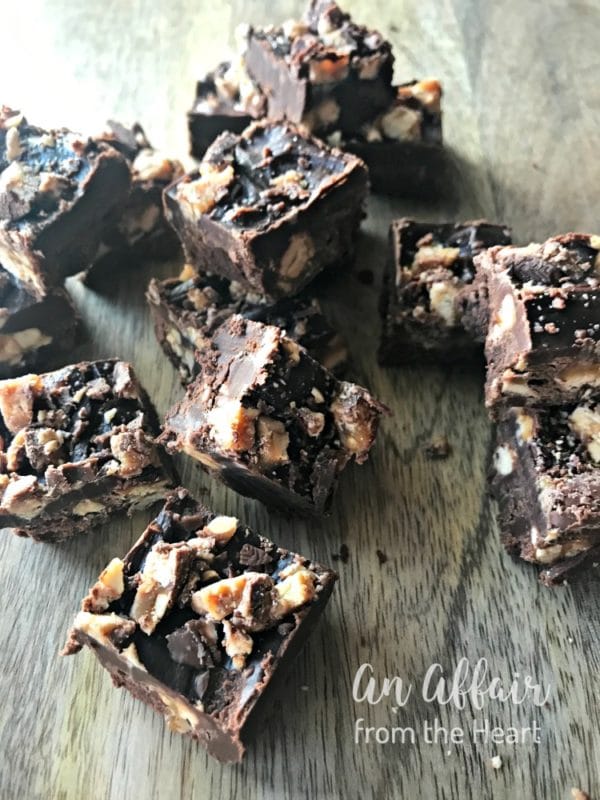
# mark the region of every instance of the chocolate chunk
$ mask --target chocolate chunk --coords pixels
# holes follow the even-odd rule
[[[220,661],[219,652],[214,641],[207,636],[207,628],[209,623],[200,619],[188,621],[183,627],[166,636],[167,644],[170,656],[175,662],[189,666],[195,669],[202,669],[208,667],[213,667]],[[208,677],[209,673],[203,673]]]

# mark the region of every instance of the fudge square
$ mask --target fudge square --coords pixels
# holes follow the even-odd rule
[[[130,128],[115,121],[108,121],[106,130],[96,139],[113,147],[125,157],[131,170],[131,188],[125,205],[114,213],[102,236],[101,242],[90,267],[85,273],[85,283],[90,286],[100,285],[103,278],[113,278],[116,272],[130,270],[145,260],[165,260],[177,257],[180,251],[179,239],[165,218],[162,201],[163,189],[185,172],[179,161],[167,157],[151,145],[142,126],[137,122]]]
[[[225,131],[239,134],[255,120],[265,116],[266,98],[251,79],[245,68],[243,57],[239,57],[235,60],[222,62],[196,83],[196,92],[193,105],[187,115],[190,146],[190,154],[199,160],[216,137]]]
[[[375,440],[380,416],[386,410],[365,389],[352,383],[339,381],[279,328],[247,320],[237,314],[215,331],[212,351],[200,354],[200,374],[189,387],[183,400],[167,413],[161,440],[170,451],[184,452],[199,461],[207,471],[241,493],[287,512],[320,514],[328,510],[339,474],[350,461],[364,462]]]
[[[442,144],[442,115],[441,106],[442,88],[438,80],[431,78],[407,83],[394,87],[395,96],[389,107],[363,126],[361,131],[349,136],[344,136],[341,131],[330,132],[326,141],[360,157],[368,167],[371,190],[375,193],[436,199],[448,192],[449,174],[448,156]]]
[[[494,247],[476,260],[487,285],[490,321],[485,347],[488,365],[485,394],[487,407],[569,403],[589,396],[600,391],[600,236],[572,233],[552,238],[541,244],[531,244],[525,247]]]
[[[295,123],[302,123],[315,130],[340,130],[345,134],[359,132],[363,126],[391,104],[395,93],[391,84],[393,73],[393,57],[390,44],[376,31],[357,24],[331,0],[312,0],[303,21],[287,21],[281,26],[263,29],[249,28],[244,58],[249,74],[268,98],[267,116],[274,119],[285,118]]]
[[[351,259],[368,189],[368,171],[359,158],[329,147],[287,123],[258,122],[239,135],[224,132],[209,148],[197,171],[174,183],[165,193],[166,214],[183,243],[186,260],[200,271],[215,273],[239,282],[247,288],[274,299],[295,294],[326,267],[345,265]]]
[[[39,296],[48,288],[60,283],[66,276],[77,273],[90,262],[96,252],[107,220],[126,200],[130,184],[129,167],[120,153],[105,144],[84,139],[65,129],[47,131],[29,124],[23,115],[6,107],[0,109],[0,263]]]
[[[141,510],[162,497],[166,487],[172,487],[174,477],[168,460],[153,442],[158,427],[155,412],[128,363],[114,359],[94,362],[83,362],[41,375],[32,374],[0,382],[0,527],[39,541],[63,540],[103,522],[114,512]]]
[[[196,350],[203,350],[211,347],[211,337],[215,330],[232,315],[239,314],[245,318],[278,326],[286,330],[287,335],[306,348],[315,359],[331,370],[341,370],[347,360],[347,348],[341,336],[334,331],[324,316],[318,301],[305,293],[272,303],[265,302],[259,294],[246,292],[240,285],[218,276],[193,274],[188,277],[189,270],[184,268],[183,277],[163,280],[152,279],[146,295],[152,316],[158,341],[175,368],[179,371],[183,383],[187,384],[198,374],[199,364],[195,355]]]
[[[469,321],[477,315],[473,307],[480,299],[474,285],[475,270],[473,259],[475,255],[491,245],[510,243],[510,232],[506,227],[482,221],[437,224],[401,218],[391,224],[389,234],[389,257],[384,278],[380,307],[383,325],[378,358],[382,365],[395,365],[426,360],[459,360],[482,353],[483,335],[473,335]]]
[[[558,583],[583,562],[600,560],[600,404],[583,400],[582,403],[535,409],[514,408],[503,411],[497,427],[497,447],[493,460],[492,491],[499,503],[499,520],[502,540],[508,551],[532,563],[543,566],[542,580],[549,585]]]
[[[80,320],[75,308],[66,292],[61,287],[45,291],[41,297],[35,297],[14,275],[0,267],[0,380],[22,374],[41,364],[48,368],[50,360],[74,347]]]
[[[169,729],[191,736],[205,746],[211,755],[224,762],[240,761],[263,710],[316,623],[329,598],[337,576],[333,571],[282,548],[250,530],[233,517],[216,515],[192,500],[181,488],[168,497],[163,509],[122,561],[116,557],[108,565],[84,601],[63,654],[77,653],[84,644],[91,648],[117,687],[123,687],[165,716]]]

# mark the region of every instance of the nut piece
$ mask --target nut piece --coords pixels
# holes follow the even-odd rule
[[[239,520],[235,517],[220,515],[211,520],[205,527],[202,532],[214,538],[215,542],[219,544],[224,544],[230,540],[235,533],[239,525]]]
[[[129,615],[136,620],[144,633],[151,634],[165,614],[172,606],[179,588],[186,578],[189,565],[193,557],[193,551],[185,545],[177,545],[162,542],[152,547],[146,558],[141,579]]]
[[[20,378],[0,382],[0,412],[6,426],[10,432],[14,434],[31,423],[34,398],[36,392],[40,389],[42,384],[38,375],[27,375]]]
[[[36,476],[32,475],[26,475],[9,481],[2,496],[1,507],[9,513],[26,519],[34,516],[42,506],[42,502],[39,496],[38,489],[38,482]]]
[[[300,607],[313,600],[316,594],[315,583],[315,574],[306,568],[302,567],[279,583],[275,585],[275,601],[273,611],[273,616],[277,618],[283,617],[296,610]]]
[[[191,595],[191,608],[199,614],[208,614],[211,619],[218,621],[222,620],[233,612],[241,602],[246,584],[262,577],[261,573],[247,572],[235,577],[226,578],[202,588]]]
[[[10,126],[6,133],[6,157],[9,162],[16,161],[20,156],[22,152],[22,148],[21,148],[19,132],[16,126]]]
[[[142,181],[151,181],[170,182],[176,178],[183,174],[183,168],[179,161],[168,159],[160,153],[150,148],[144,148],[137,155],[132,165],[133,174],[135,179]]]
[[[111,602],[120,598],[125,590],[124,579],[124,565],[122,560],[114,557],[103,571],[88,595],[84,600],[82,606],[83,611],[100,612],[106,610]]]
[[[452,269],[460,254],[459,248],[445,247],[437,245],[423,245],[416,250],[410,270],[411,275],[416,275],[424,271],[432,269],[441,268]]]
[[[600,463],[600,405],[593,408],[585,406],[578,406],[571,414],[569,418],[569,424],[572,429],[585,445],[592,460],[597,463]]]
[[[194,212],[202,214],[209,213],[217,203],[227,192],[228,188],[235,178],[234,166],[228,165],[221,169],[217,166],[208,162],[201,162],[199,169],[200,177],[191,181],[183,181],[177,185],[176,192],[180,199],[188,203]]]
[[[113,650],[118,650],[123,643],[134,633],[136,627],[134,622],[115,613],[107,614],[96,614],[85,611],[77,613],[74,624],[74,628],[86,634],[101,644]]]
[[[310,437],[318,437],[322,432],[325,425],[325,417],[323,413],[319,412],[315,412],[307,408],[303,407],[298,410],[298,416]]]
[[[125,362],[120,361],[115,364],[113,372],[113,390],[116,395],[128,399],[139,399],[138,385],[131,366]]]
[[[502,300],[496,314],[493,319],[489,334],[491,340],[497,339],[512,329],[516,323],[517,315],[515,300],[511,294],[506,294]]]
[[[429,288],[429,293],[431,310],[443,319],[447,326],[451,327],[456,324],[457,318],[456,299],[459,294],[459,289],[450,281],[434,281]]]
[[[381,116],[380,122],[380,126],[383,133],[387,138],[404,141],[405,140],[418,140],[421,136],[421,130],[422,116],[419,111],[403,105],[397,105]]]
[[[289,436],[286,430],[283,422],[264,416],[260,416],[257,422],[258,444],[258,454],[260,463],[262,467],[267,468],[290,461],[287,450],[289,444]]]
[[[340,390],[330,407],[342,446],[349,454],[355,456],[357,463],[362,463],[367,459],[369,450],[375,440],[379,414],[381,413],[382,407],[375,404],[366,391],[349,382],[342,382]]]
[[[229,620],[223,622],[224,635],[223,640],[223,645],[226,653],[232,659],[233,665],[236,669],[241,670],[244,668],[247,655],[251,654],[253,647],[253,640],[247,633],[234,627]]]
[[[243,407],[239,401],[229,401],[213,408],[207,415],[207,420],[211,426],[211,436],[224,450],[231,450],[237,452],[248,451],[253,447],[255,436],[255,420],[258,415],[258,410]]]
[[[145,467],[151,464],[156,464],[157,456],[152,442],[140,428],[136,430],[126,430],[113,434],[110,438],[110,448],[113,455],[120,463],[120,474],[124,477],[133,477],[139,475]]]
[[[506,476],[512,474],[516,461],[516,454],[513,449],[507,446],[498,446],[494,452],[493,461],[493,466],[497,474],[502,476]]]
[[[311,236],[305,232],[292,234],[289,244],[281,258],[280,267],[280,275],[286,280],[293,280],[299,277],[315,254],[315,245]]]
[[[520,408],[516,413],[517,425],[517,440],[521,444],[531,440],[534,434],[534,419],[530,414]]]
[[[596,387],[600,386],[600,364],[591,362],[579,362],[570,365],[562,369],[555,379],[558,382],[569,388],[574,388],[578,389],[587,386],[591,386]]]

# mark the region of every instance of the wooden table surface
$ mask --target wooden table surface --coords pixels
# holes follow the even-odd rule
[[[512,225],[516,240],[525,242],[572,229],[597,232],[600,183],[600,61],[594,36],[600,25],[598,1],[446,0],[346,0],[355,18],[378,27],[395,45],[397,79],[437,75],[444,81],[444,135],[461,159],[458,199],[445,209],[372,198],[359,249],[358,268],[375,271],[375,286],[365,286],[349,274],[328,290],[327,306],[353,347],[353,374],[393,408],[369,463],[344,475],[331,517],[316,525],[277,516],[210,481],[190,460],[181,462],[184,483],[222,513],[233,513],[277,541],[329,563],[344,542],[350,552],[332,601],[242,766],[220,766],[192,742],[166,730],[159,716],[113,686],[89,652],[71,660],[57,657],[71,619],[91,582],[110,557],[123,554],[146,523],[143,514],[63,545],[41,545],[7,536],[0,541],[0,797],[4,800],[93,800],[205,798],[569,798],[573,786],[600,798],[600,741],[598,584],[591,579],[554,592],[539,585],[534,570],[509,560],[501,551],[484,481],[490,431],[482,403],[482,376],[453,369],[379,369],[374,359],[379,327],[376,304],[387,226],[394,215],[409,214],[431,219],[486,217]],[[153,141],[179,155],[186,154],[185,112],[192,99],[195,78],[221,58],[238,21],[280,21],[301,11],[301,2],[164,0],[34,0],[2,4],[1,91],[5,102],[24,109],[32,120],[94,130],[108,117],[143,121]],[[157,346],[142,295],[149,276],[177,272],[175,263],[125,275],[101,294],[71,286],[89,334],[75,355],[89,357],[118,355],[132,361],[161,413],[181,393],[174,372]],[[529,697],[521,706],[490,701],[481,710],[424,702],[419,689],[429,666],[439,662],[450,675],[461,658],[488,660],[491,672],[508,684],[515,672],[551,686],[549,703],[537,708]],[[368,661],[379,681],[397,675],[415,687],[407,706],[397,707],[389,697],[372,706],[352,699],[353,676]],[[473,721],[502,727],[540,725],[540,742],[496,743],[471,740]],[[416,743],[355,742],[355,720],[372,727],[415,727]],[[424,741],[423,724],[437,720],[464,729],[466,741],[449,746]],[[448,435],[453,454],[444,461],[427,461],[422,449],[436,432]],[[376,550],[388,556],[381,565]]]

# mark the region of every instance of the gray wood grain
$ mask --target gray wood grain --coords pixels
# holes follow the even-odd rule
[[[244,764],[222,768],[192,742],[167,732],[158,716],[113,686],[90,654],[67,660],[56,655],[81,597],[104,564],[127,549],[147,520],[117,520],[99,532],[64,545],[38,545],[10,537],[0,540],[0,748],[0,798],[8,800],[119,800],[123,798],[424,798],[568,798],[574,785],[600,797],[600,709],[597,686],[600,621],[597,583],[592,580],[553,592],[538,585],[534,571],[511,562],[502,554],[485,490],[485,464],[490,432],[482,404],[482,376],[455,369],[381,370],[375,365],[377,284],[366,288],[353,275],[327,288],[327,305],[353,346],[355,375],[394,409],[369,464],[345,474],[331,518],[314,525],[274,515],[209,481],[191,461],[180,462],[185,484],[222,512],[235,514],[274,539],[328,563],[344,542],[351,552],[328,612],[298,662]],[[598,2],[523,3],[519,0],[346,0],[355,18],[377,25],[396,45],[398,79],[437,74],[445,84],[445,138],[461,158],[461,190],[457,204],[437,210],[373,197],[360,246],[359,266],[381,272],[388,222],[399,213],[455,219],[484,215],[510,224],[524,242],[569,229],[597,230],[600,136],[600,60],[593,35],[600,23]],[[301,2],[153,0],[32,0],[2,4],[3,45],[0,51],[0,88],[4,101],[23,108],[32,119],[94,130],[108,117],[143,121],[153,141],[179,155],[187,153],[185,114],[197,75],[220,59],[238,21],[268,22],[300,12]],[[358,665],[369,660],[378,677],[400,675],[417,686],[435,661],[450,671],[462,656],[488,659],[493,671],[508,681],[515,671],[554,685],[550,702],[542,708],[492,704],[483,712],[428,705],[416,696],[395,714],[386,702],[368,709],[352,701],[351,684]],[[126,275],[104,295],[70,286],[90,334],[76,355],[130,358],[161,412],[181,393],[174,374],[155,344],[142,292],[150,275],[175,273],[174,264]],[[540,745],[465,744],[448,749],[436,744],[353,744],[354,720],[363,716],[369,725],[419,725],[437,716],[444,725],[470,727],[474,718],[488,717],[494,725],[527,725],[534,719],[543,727]],[[447,433],[454,451],[447,461],[428,462],[422,452],[432,433]],[[500,754],[503,768],[491,769],[490,758]],[[381,565],[376,550],[389,558]]]

